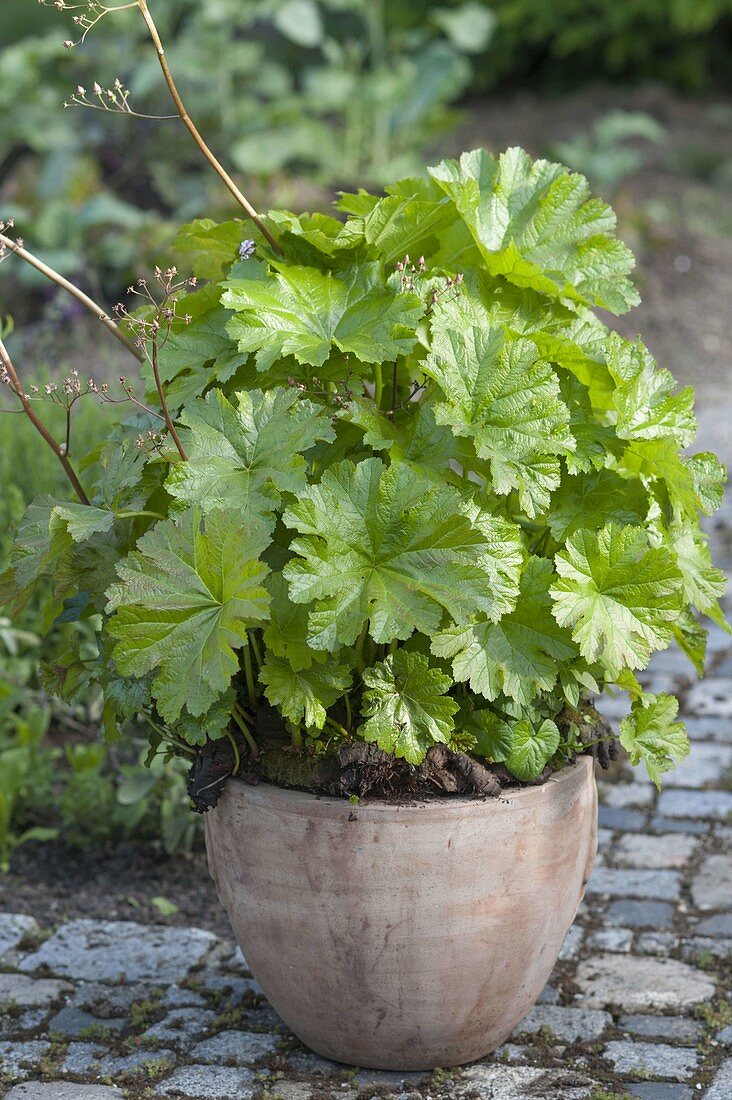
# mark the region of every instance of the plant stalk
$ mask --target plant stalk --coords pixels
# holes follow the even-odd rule
[[[232,712],[232,716],[246,740],[252,754],[254,760],[259,759],[260,754],[256,742],[243,717],[243,713],[240,707],[235,702]]]
[[[13,252],[27,263],[73,296],[112,333],[115,337],[138,361],[142,361],[142,353],[125,335],[119,327],[102,307],[72,283],[22,246],[0,232],[0,245]]]
[[[145,22],[150,37],[155,47],[162,73],[174,104],[180,117],[200,151],[227,188],[271,246],[278,254],[282,254],[282,250],[278,243],[266,226],[257,212],[242,193],[208,146],[188,114],[170,71],[162,41],[156,26],[148,8],[147,0],[137,0],[137,5]]]
[[[243,650],[244,669],[249,700],[252,710],[256,711],[258,701],[253,671],[250,643],[248,643]]]
[[[181,442],[170,414],[159,373],[158,358],[158,347],[157,334],[152,338],[152,352],[150,358],[150,362],[162,411],[166,425],[182,460],[187,461],[188,456]]]
[[[81,504],[90,505],[90,501],[83,488],[73,467],[63,449],[56,441],[50,432],[34,411],[21,383],[4,343],[0,338],[0,361],[10,380],[11,387],[20,401],[24,411],[38,432],[53,451],[64,470]]]

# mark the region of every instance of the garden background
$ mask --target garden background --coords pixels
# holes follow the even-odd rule
[[[155,16],[167,40],[169,58],[192,115],[221,159],[242,179],[255,206],[326,210],[338,189],[378,186],[464,148],[521,146],[579,169],[618,212],[621,236],[636,253],[642,306],[615,324],[627,337],[639,330],[662,366],[697,389],[701,447],[732,461],[730,362],[732,271],[732,0],[442,0],[155,0]],[[0,33],[0,219],[12,218],[27,246],[98,299],[113,305],[135,279],[169,263],[175,225],[194,217],[227,218],[237,210],[174,120],[131,118],[99,108],[119,78],[137,112],[156,116],[169,110],[155,57],[134,11],[110,19],[79,49],[67,50],[68,18],[31,0],[3,0]],[[184,765],[176,761],[144,768],[143,732],[136,753],[103,742],[100,700],[92,696],[76,707],[52,701],[44,692],[44,625],[32,605],[16,617],[0,608],[0,891],[0,907],[42,915],[46,924],[71,914],[198,924],[224,933],[201,853],[200,822],[188,812]],[[99,382],[118,378],[122,357],[74,303],[12,256],[0,267],[0,327],[37,384],[64,377],[74,367]],[[21,417],[0,417],[0,570],[7,562],[14,525],[39,491],[66,492],[52,453],[39,450]],[[105,437],[117,408],[86,400],[76,418],[74,448],[81,455]],[[52,625],[83,655],[94,647],[88,622]],[[727,508],[712,533],[720,565],[730,568]],[[62,104],[86,98],[93,107]]]

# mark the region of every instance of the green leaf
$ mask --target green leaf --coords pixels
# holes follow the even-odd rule
[[[70,504],[57,504],[53,509],[50,519],[49,528],[52,541],[54,536],[54,532],[67,533],[75,543],[85,542],[94,535],[109,532],[114,524],[115,516],[113,512],[88,505],[72,503]]]
[[[298,494],[305,488],[307,464],[302,454],[320,440],[333,441],[335,433],[327,412],[292,389],[274,388],[266,392],[255,390],[237,393],[234,405],[217,389],[189,406],[179,419],[189,430],[185,443],[189,461],[175,464],[165,486],[173,497],[187,504],[199,505],[205,513],[220,508],[240,511],[243,522],[267,523],[280,504],[279,490]]]
[[[445,33],[458,50],[465,53],[480,53],[487,48],[498,22],[497,17],[491,9],[473,0],[469,0],[455,9],[445,8],[437,9],[432,16],[433,20]]]
[[[461,728],[461,732],[467,733],[475,738],[475,743],[471,751],[477,755],[496,762],[504,762],[512,751],[514,741],[513,730],[511,724],[489,709],[479,709],[472,712]]]
[[[513,726],[513,747],[505,762],[507,768],[518,779],[528,782],[536,780],[540,775],[548,762],[558,749],[560,741],[560,733],[555,723],[547,718],[536,730],[529,720],[520,720]]]
[[[682,578],[671,552],[665,548],[650,548],[647,533],[641,528],[610,523],[597,532],[580,529],[568,539],[566,549],[558,553],[555,559],[558,578],[550,591],[554,604],[554,614],[560,625],[570,627],[583,656],[590,661],[598,660],[609,670],[645,667],[653,651],[667,647],[672,637],[672,624],[683,606]]]
[[[726,593],[727,581],[725,573],[713,564],[705,536],[696,525],[686,521],[672,523],[668,538],[668,542],[676,556],[676,563],[681,573],[686,601],[711,618],[720,626],[726,627],[724,616],[717,600]]]
[[[633,704],[631,715],[621,722],[619,728],[620,742],[629,754],[631,765],[636,766],[643,762],[650,778],[659,790],[661,786],[661,775],[672,768],[688,754],[690,747],[684,723],[675,721],[679,705],[675,698],[664,694],[643,694],[640,700]]]
[[[410,403],[407,409],[392,419],[378,410],[373,400],[367,397],[353,397],[342,410],[341,417],[363,429],[365,443],[374,450],[388,451],[392,462],[411,462],[423,473],[434,473],[442,480],[448,479],[450,473],[449,462],[458,457],[458,448],[454,435],[448,427],[437,424],[432,404],[429,399],[423,398],[419,401]]]
[[[509,281],[555,297],[562,297],[621,313],[639,302],[638,294],[626,277],[634,263],[630,250],[613,236],[616,219],[611,209],[599,199],[590,198],[586,179],[544,159],[535,161],[521,149],[511,148],[496,159],[482,149],[463,154],[459,161],[445,160],[429,174],[452,199],[479,246],[486,268],[493,275],[504,275]]]
[[[226,283],[222,303],[237,312],[226,328],[242,352],[256,351],[257,370],[266,371],[280,356],[293,355],[298,363],[320,367],[325,363],[333,346],[365,363],[391,361],[411,350],[416,341],[416,326],[424,310],[422,300],[412,293],[395,293],[384,284],[379,264],[365,264],[337,274],[299,266],[286,267],[278,274],[270,275],[263,265],[250,261],[235,267]]]
[[[476,297],[465,294],[436,306],[432,324],[432,349],[424,365],[424,372],[438,383],[442,393],[434,408],[438,422],[449,424],[456,435],[470,437],[480,458],[490,460],[492,486],[499,495],[518,489],[521,505],[530,517],[547,509],[551,492],[560,482],[560,468],[557,455],[570,453],[575,443],[569,431],[569,411],[560,398],[559,383],[550,365],[542,359],[534,343],[524,339],[508,340],[502,330],[490,327],[485,306]]]
[[[621,526],[642,524],[647,516],[649,507],[648,495],[641,482],[636,479],[622,478],[612,470],[604,469],[593,473],[565,477],[559,488],[553,495],[547,521],[554,538],[561,543],[580,529],[595,530],[611,520]]]
[[[313,48],[319,45],[322,40],[324,32],[319,8],[315,0],[281,0],[274,13],[274,24],[281,33],[296,45],[306,48]]]
[[[560,663],[577,655],[569,632],[560,628],[552,616],[548,591],[552,571],[550,562],[546,559],[530,558],[521,578],[521,593],[515,608],[497,623],[482,621],[463,627],[454,627],[435,633],[431,649],[435,655],[452,660],[455,681],[469,681],[473,691],[493,701],[502,693],[523,705],[529,705],[539,692],[551,690],[556,681]]]
[[[196,716],[191,715],[185,708],[172,726],[172,730],[177,736],[190,745],[201,746],[205,744],[207,740],[214,740],[222,738],[226,733],[231,721],[236,694],[234,688],[229,688],[208,707],[204,714]]]
[[[715,455],[708,452],[704,452],[691,456],[684,456],[681,460],[686,468],[690,472],[699,506],[705,515],[712,515],[722,504],[724,497],[724,488],[727,478],[727,473],[726,469]]]
[[[430,668],[428,659],[421,654],[398,649],[381,662],[363,672],[364,692],[362,713],[366,720],[357,732],[365,741],[377,743],[380,748],[414,764],[421,763],[430,747],[436,743],[448,743],[454,728],[453,716],[459,709],[458,704],[446,695],[451,685],[450,678],[435,668]]]
[[[107,629],[117,641],[112,655],[121,674],[139,677],[155,670],[153,686],[158,711],[167,722],[175,722],[185,706],[192,717],[203,715],[226,690],[239,665],[235,650],[247,643],[247,629],[267,619],[269,596],[263,584],[268,569],[258,558],[265,545],[261,531],[246,528],[235,512],[215,513],[203,519],[198,509],[190,509],[174,521],[158,523],[139,540],[138,548],[116,566],[120,580],[108,591],[108,612],[115,612]]]
[[[677,394],[673,394],[676,384],[669,371],[658,369],[648,349],[639,341],[631,343],[612,333],[608,340],[607,364],[616,385],[613,401],[617,414],[616,430],[619,437],[628,440],[650,440],[667,437],[673,438],[678,447],[686,447],[692,442],[696,433],[696,420],[693,413],[693,388],[687,387]]]
[[[265,694],[272,705],[277,707],[285,718],[296,725],[303,721],[309,730],[321,730],[325,724],[327,711],[351,686],[351,675],[346,667],[331,661],[321,664],[317,663],[295,670],[287,660],[268,652],[259,673],[260,680],[266,684]]]
[[[238,257],[238,248],[243,239],[248,236],[248,227],[241,219],[218,223],[206,217],[181,226],[173,242],[173,249],[178,256],[182,257],[188,269],[198,278],[217,279]]]
[[[708,633],[689,610],[684,610],[674,622],[674,636],[677,644],[691,662],[699,677],[703,677],[705,672],[706,654]]]
[[[282,571],[290,583],[290,598],[298,603],[318,602],[310,615],[310,645],[315,649],[337,649],[340,644],[352,645],[367,622],[372,638],[379,643],[408,638],[415,629],[430,636],[439,625],[444,609],[455,622],[464,622],[477,613],[499,614],[505,600],[505,590],[492,593],[492,583],[499,573],[503,550],[515,556],[514,533],[496,519],[494,537],[485,534],[492,521],[487,517],[472,523],[458,491],[432,482],[403,463],[387,467],[375,457],[356,465],[346,461],[327,469],[319,485],[310,486],[284,514],[284,523],[302,533],[290,546],[296,556]]]
[[[267,577],[266,586],[270,594],[270,618],[264,630],[264,641],[269,650],[277,657],[286,659],[294,671],[307,669],[324,655],[320,652],[315,652],[308,643],[308,606],[296,603],[290,599],[286,580],[281,573],[272,573]]]

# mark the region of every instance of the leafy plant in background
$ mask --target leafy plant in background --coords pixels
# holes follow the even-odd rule
[[[645,164],[647,143],[659,143],[663,138],[666,130],[651,116],[642,112],[612,111],[596,121],[589,132],[580,134],[567,141],[555,143],[551,149],[551,154],[571,168],[586,175],[594,187],[607,197],[612,197],[621,182],[639,171]]]
[[[377,0],[219,0],[213,5],[192,0],[161,0],[154,6],[181,80],[195,101],[198,121],[238,168],[254,178],[256,190],[278,201],[326,201],[315,185],[380,183],[418,169],[425,148],[453,119],[448,107],[466,90],[472,75],[471,56],[488,44],[493,24],[489,9],[471,0],[447,8],[435,5],[417,20],[408,3]],[[7,122],[0,137],[0,165],[5,163],[4,214],[26,232],[32,224],[34,240],[57,270],[80,279],[95,292],[108,285],[117,293],[137,264],[158,254],[173,234],[168,214],[180,220],[207,206],[226,210],[225,199],[202,172],[194,152],[181,145],[169,123],[131,116],[124,121],[133,136],[121,156],[111,141],[110,125],[120,122],[100,105],[113,106],[105,90],[118,73],[121,57],[129,73],[133,108],[142,115],[160,115],[160,90],[156,61],[143,50],[144,28],[126,12],[118,20],[114,40],[91,36],[88,53],[73,70],[55,32],[40,33],[36,9],[22,0],[25,18],[32,19],[32,34],[4,48],[0,87],[0,110]],[[71,92],[79,85],[96,110],[57,112],[60,101],[80,98]],[[92,90],[100,79],[106,88],[98,98]]]
[[[367,743],[414,768],[446,752],[460,766],[495,765],[513,781],[528,782],[615,737],[599,723],[589,696],[614,685],[629,691],[633,705],[618,734],[634,765],[642,761],[655,782],[689,750],[676,699],[644,692],[634,673],[675,639],[701,673],[706,637],[698,613],[726,626],[718,604],[725,576],[712,565],[698,519],[720,504],[725,472],[712,454],[685,454],[695,435],[691,388],[680,392],[643,345],[610,333],[594,310],[623,313],[639,301],[631,281],[632,255],[614,235],[614,215],[577,174],[512,148],[497,159],[479,150],[387,187],[385,198],[360,190],[339,200],[344,221],[326,215],[256,214],[184,112],[145,0],[138,0],[180,116],[226,187],[244,204],[254,226],[200,220],[182,228],[175,246],[195,275],[181,280],[173,267],[132,288],[140,309],[117,308],[119,326],[92,304],[105,327],[141,361],[149,393],[139,396],[124,378],[121,395],[139,410],[77,469],[66,448],[44,434],[76,493],[76,502],[41,498],[23,517],[4,589],[18,607],[50,578],[54,614],[98,623],[96,658],[61,653],[50,671],[61,694],[72,698],[98,684],[104,692],[104,725],[112,740],[125,721],[142,713],[151,727],[151,748],[199,762],[229,742],[228,770],[238,771],[242,751],[266,774],[271,746],[287,737],[291,762]],[[6,385],[41,435],[38,403],[0,342]],[[72,373],[64,387],[67,405],[82,398],[118,399]]]

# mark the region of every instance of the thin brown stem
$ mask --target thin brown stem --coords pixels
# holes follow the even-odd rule
[[[275,251],[281,255],[281,248],[257,212],[243,194],[207,145],[197,128],[189,116],[173,79],[158,30],[148,8],[147,0],[137,0],[137,4],[147,27],[151,39],[155,47],[162,72],[173,102],[180,117],[202,154],[230,192]]]
[[[124,334],[119,327],[102,307],[67,279],[46,264],[20,244],[0,232],[0,250],[6,248],[14,253],[49,279],[65,290],[82,303],[89,312],[93,314],[139,362],[142,358],[141,353]]]
[[[18,375],[2,339],[0,339],[0,361],[10,381],[11,387],[20,401],[24,411],[36,429],[53,451],[64,470],[78,498],[82,504],[89,505],[90,501],[83,488],[68,458],[63,449],[56,441],[32,408],[30,401],[24,390]]]
[[[186,461],[188,456],[182,444],[170,414],[160,377],[158,362],[158,345],[157,332],[152,336],[152,351],[150,357],[150,362],[163,415],[166,425],[182,460]]]

